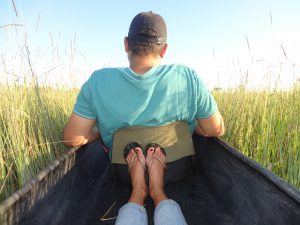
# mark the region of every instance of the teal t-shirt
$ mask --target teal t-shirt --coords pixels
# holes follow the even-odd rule
[[[95,119],[105,145],[111,147],[114,132],[118,129],[133,126],[157,126],[166,124],[177,121],[184,121],[188,122],[192,134],[196,126],[195,118],[206,118],[214,114],[217,110],[217,106],[213,97],[196,72],[189,67],[177,64],[171,65],[164,65],[152,68],[143,75],[138,75],[129,68],[105,68],[94,72],[82,87],[73,110],[76,114],[85,118]]]

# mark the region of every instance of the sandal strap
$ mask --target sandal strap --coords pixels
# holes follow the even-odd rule
[[[140,163],[145,171],[146,169],[146,163],[144,162],[138,157],[136,152],[135,152],[133,157],[129,163],[127,159],[126,161],[128,166],[128,172],[129,174],[131,169],[133,165],[133,163],[136,161],[134,160],[138,160],[138,163]]]
[[[153,161],[155,157],[160,163],[161,163],[165,170],[167,169],[165,162],[160,159],[160,158],[155,155],[153,157]]]
[[[130,171],[135,160],[136,160],[137,156],[137,155],[135,152],[134,155],[132,159],[131,159],[129,163],[127,159],[126,162],[127,160],[128,169],[128,173],[130,173]]]
[[[137,155],[137,154],[136,152],[136,157],[139,162],[142,166],[145,171],[146,169],[146,162],[141,160]]]
[[[124,149],[123,154],[124,158],[126,159],[127,156],[131,150],[131,149],[135,150],[136,147],[140,147],[142,150],[142,146],[138,143],[136,142],[131,142],[127,144]]]
[[[151,160],[150,163],[150,165],[148,167],[148,174],[150,170],[151,170],[152,166],[154,160],[156,159],[160,162],[158,163],[162,163],[161,164],[164,168],[165,172],[167,169],[166,164],[163,162],[165,161],[163,161],[158,157],[154,155]]]
[[[151,143],[147,144],[147,145],[145,149],[146,149],[146,153],[147,153],[149,148],[153,147],[154,149],[154,150],[158,147],[160,147],[161,152],[166,156],[166,151],[165,150],[160,144],[156,143]]]
[[[141,160],[137,155],[136,148],[138,147],[142,149],[143,149],[141,145],[139,143],[135,142],[131,142],[129,143],[125,146],[123,156],[124,154],[124,159],[125,159],[128,166],[128,172],[130,172],[132,166],[136,159],[137,159],[144,169],[145,171],[146,167],[146,163]],[[127,159],[126,159],[131,150],[134,150],[134,156],[130,162],[129,163]]]
[[[151,143],[146,146],[146,152],[147,154],[150,147],[154,148],[154,150],[153,155],[148,167],[148,174],[152,166],[154,160],[157,159],[162,166],[163,166],[165,171],[167,170],[167,168],[165,162],[161,160],[158,156],[155,155],[156,148],[159,147],[161,152],[163,153],[166,158],[166,154],[165,150],[160,144],[156,143]]]

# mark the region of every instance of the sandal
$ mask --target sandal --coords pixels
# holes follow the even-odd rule
[[[164,161],[163,161],[158,157],[155,155],[154,156],[156,148],[159,147],[160,147],[161,152],[163,153],[166,158],[166,152],[165,150],[160,144],[156,143],[151,143],[147,145],[146,148],[146,155],[148,152],[149,148],[153,147],[154,149],[153,156],[150,162],[148,167],[148,171],[149,171],[153,163],[154,159],[157,159],[163,166],[166,171],[167,168]],[[147,159],[147,154],[146,157]]]
[[[146,168],[146,163],[141,160],[137,157],[136,148],[138,147],[142,149],[143,150],[142,146],[139,143],[135,142],[131,142],[127,144],[124,149],[123,155],[126,162],[128,166],[128,171],[130,174],[130,170],[135,160],[138,159],[141,164],[145,170]],[[132,159],[130,160],[132,161],[127,161],[128,154],[129,154],[131,150],[134,150],[134,155]]]

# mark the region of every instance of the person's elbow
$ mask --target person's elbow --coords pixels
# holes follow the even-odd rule
[[[222,123],[222,125],[218,131],[216,132],[215,133],[215,137],[220,137],[224,135],[225,133],[225,127]]]
[[[210,137],[219,137],[223,135],[224,135],[225,131],[224,121],[220,113],[218,112],[213,115],[207,118],[203,119],[197,119],[198,123],[198,129],[197,129],[203,136]]]
[[[74,113],[72,113],[63,131],[63,140],[65,145],[70,147],[83,145],[89,143],[87,142],[92,141],[99,137],[99,133],[97,129],[94,132],[93,130],[95,122],[95,120],[93,119],[88,119],[80,116]]]
[[[223,125],[223,129],[219,132],[218,137],[220,137],[224,135],[226,130],[225,131],[225,127]]]
[[[72,133],[70,132],[65,128],[63,132],[63,142],[65,146],[69,147],[73,147],[83,145],[84,139],[83,137],[72,135]]]
[[[220,137],[224,135],[225,133],[225,128],[223,124],[219,126],[218,126],[213,129],[209,130],[205,132],[205,136],[210,137]]]

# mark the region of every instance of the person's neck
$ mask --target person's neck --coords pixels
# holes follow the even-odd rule
[[[135,56],[129,60],[131,70],[133,70],[136,74],[143,75],[153,67],[161,65],[160,64],[160,59],[159,57],[149,56]]]

